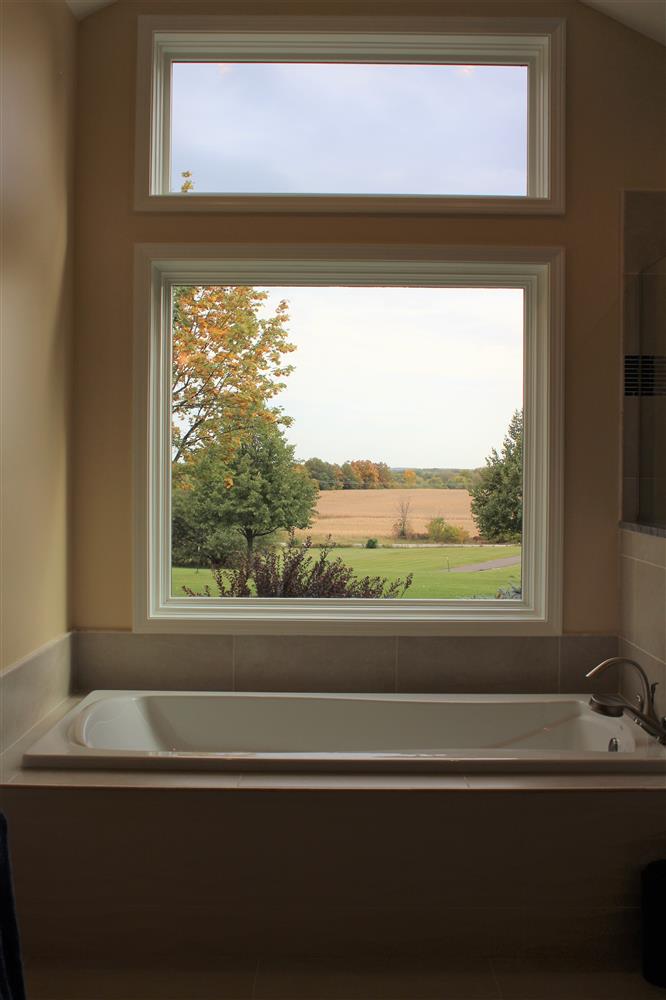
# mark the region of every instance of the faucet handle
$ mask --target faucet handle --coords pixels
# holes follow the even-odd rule
[[[655,696],[656,690],[660,683],[656,681],[650,684],[651,706],[653,714],[657,717],[656,713]],[[666,716],[662,716],[660,720],[662,726],[666,727]]]

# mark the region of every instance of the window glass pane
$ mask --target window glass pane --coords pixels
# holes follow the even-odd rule
[[[233,596],[382,596],[438,599],[517,598],[521,587],[523,351],[523,292],[515,288],[319,287],[192,286],[173,290],[172,415],[172,592]],[[335,544],[317,570],[326,541]],[[363,591],[363,577],[380,578]]]
[[[174,62],[172,69],[171,191],[180,191],[184,183],[196,192],[342,194],[492,195],[523,196],[527,194],[527,140],[528,72],[526,66],[349,64],[229,63]]]

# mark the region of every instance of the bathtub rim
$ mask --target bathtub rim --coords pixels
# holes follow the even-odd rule
[[[154,695],[165,696],[194,696],[257,697],[413,701],[530,703],[548,701],[588,701],[589,694],[496,694],[369,693],[183,691],[97,689],[76,700],[54,724],[22,742],[22,755],[19,766],[22,771],[55,770],[73,773],[141,772],[147,775],[180,774],[183,778],[197,774],[279,775],[344,776],[351,780],[360,775],[387,777],[393,775],[411,780],[418,777],[505,776],[510,779],[522,776],[598,776],[605,782],[617,775],[662,776],[666,787],[666,750],[647,738],[636,726],[636,752],[616,755],[595,751],[561,751],[558,757],[547,751],[530,751],[522,756],[510,750],[450,752],[429,758],[406,754],[349,753],[320,755],[286,754],[209,753],[205,752],[112,750],[76,747],[69,741],[69,732],[73,722],[83,709],[109,697]]]
[[[71,768],[23,768],[22,756],[37,740],[47,733],[87,696],[83,693],[71,695],[55,707],[0,756],[0,787],[12,787],[22,794],[49,792],[66,794],[69,790],[94,789],[103,794],[153,790],[164,794],[175,791],[223,794],[346,794],[351,793],[392,794],[399,793],[420,794],[497,794],[516,793],[543,794],[582,793],[581,808],[588,802],[590,793],[663,793],[666,808],[666,775],[654,773],[587,773],[439,774],[335,774],[323,773],[190,771],[77,769]]]

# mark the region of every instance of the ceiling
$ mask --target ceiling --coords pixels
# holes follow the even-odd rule
[[[82,19],[102,8],[116,1],[114,0],[66,0],[67,4],[77,18]]]
[[[658,41],[666,46],[666,0],[582,0],[583,3],[625,24],[639,32]]]
[[[584,4],[601,12],[658,41],[666,46],[666,0],[581,0]],[[65,0],[77,18],[81,19],[116,1],[114,0]]]

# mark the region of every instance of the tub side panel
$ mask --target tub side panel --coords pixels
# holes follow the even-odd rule
[[[55,958],[74,961],[83,949],[91,960],[161,960],[183,948],[192,955],[243,954],[289,955],[454,953],[542,956],[545,961],[578,952],[583,958],[632,964],[637,954],[639,871],[649,861],[662,856],[666,835],[666,791],[518,792],[243,790],[31,788],[4,788],[2,808],[8,813],[14,851],[16,892],[28,963]]]

